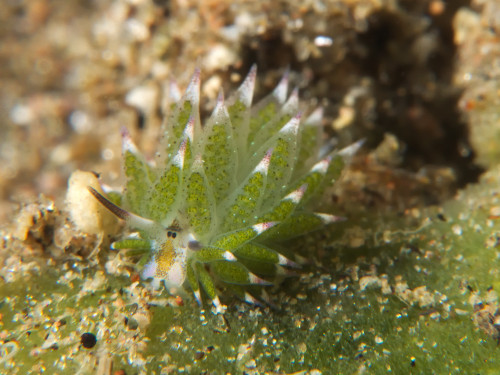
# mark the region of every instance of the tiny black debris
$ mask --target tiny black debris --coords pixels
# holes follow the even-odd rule
[[[89,333],[87,332],[88,333],[83,333],[81,336],[81,344],[82,344],[84,348],[90,349],[94,347],[95,346],[97,342],[97,338],[96,337],[93,333]]]

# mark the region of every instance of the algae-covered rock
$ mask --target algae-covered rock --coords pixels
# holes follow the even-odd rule
[[[499,258],[500,176],[496,170],[487,173],[478,184],[463,191],[440,209],[434,208],[408,211],[403,217],[379,216],[360,210],[330,233],[324,232],[295,245],[302,249],[322,248],[316,263],[269,293],[274,307],[257,307],[232,299],[225,299],[228,309],[224,315],[216,315],[209,310],[201,310],[191,297],[174,298],[165,291],[156,292],[137,282],[134,271],[119,254],[111,253],[106,263],[100,265],[74,258],[49,262],[27,272],[11,266],[11,272],[18,276],[0,285],[2,324],[2,370],[22,374],[44,368],[50,373],[92,373],[104,363],[130,373],[201,372],[218,373],[223,370],[232,373],[288,373],[300,371],[385,373],[389,370],[399,373],[453,373],[494,370],[499,366],[497,352],[498,329],[496,323]],[[81,335],[87,332],[96,335],[97,345],[88,349],[81,345]]]

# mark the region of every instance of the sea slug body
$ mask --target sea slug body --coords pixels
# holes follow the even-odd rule
[[[185,93],[170,106],[170,113],[163,126],[164,133],[154,165],[148,162],[133,143],[127,131],[123,131],[123,154],[126,183],[120,208],[94,189],[89,187],[90,192],[108,209],[140,233],[140,237],[126,238],[113,244],[114,249],[144,249],[148,260],[140,273],[145,280],[151,278],[158,286],[162,281],[169,287],[189,286],[198,301],[208,297],[218,309],[220,305],[218,294],[221,288],[231,291],[244,300],[255,303],[261,298],[255,291],[272,284],[277,275],[286,275],[297,264],[276,251],[274,244],[317,229],[342,219],[336,216],[312,211],[315,203],[329,185],[338,178],[343,168],[345,155],[350,155],[359,147],[358,143],[340,152],[334,151],[320,158],[322,110],[315,110],[307,117],[300,115],[297,89],[293,91],[287,100],[288,78],[287,73],[272,93],[252,107],[252,99],[256,76],[255,65],[238,90],[226,101],[221,93],[211,116],[202,125],[199,110],[200,74],[196,71]]]

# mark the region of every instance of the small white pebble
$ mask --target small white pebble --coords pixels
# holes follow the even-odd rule
[[[80,134],[88,133],[91,129],[91,123],[89,119],[89,116],[83,111],[79,110],[75,110],[70,114],[69,118],[69,122],[74,131]]]
[[[245,367],[249,369],[255,369],[257,367],[256,362],[254,359],[252,359],[247,362],[246,361]]]
[[[215,99],[217,96],[221,88],[222,84],[222,80],[219,76],[215,75],[214,75],[205,82],[202,89],[203,94],[211,99]]]
[[[30,123],[34,120],[34,116],[33,112],[29,106],[27,105],[21,104],[17,104],[11,109],[10,113],[10,117],[11,119],[15,124],[24,126],[29,124]]]
[[[154,110],[157,103],[158,95],[158,88],[154,86],[143,85],[134,88],[128,92],[125,98],[125,102],[130,105],[146,113],[150,113]]]
[[[370,286],[377,287],[381,287],[382,285],[381,281],[378,277],[372,276],[365,276],[359,279],[359,286],[361,291],[365,290],[366,288]]]
[[[125,22],[125,26],[131,37],[136,41],[143,41],[147,40],[150,36],[150,33],[146,25],[136,19],[130,19]]]
[[[218,44],[210,49],[210,51],[204,59],[204,66],[208,71],[212,71],[221,69],[223,70],[236,62],[237,56],[234,51],[233,51],[223,44]]]
[[[462,235],[462,230],[461,226],[460,226],[456,224],[452,226],[452,230],[454,234],[458,235]]]
[[[333,43],[333,39],[327,36],[320,35],[320,36],[315,37],[314,42],[315,45],[319,47],[327,47],[332,45]]]

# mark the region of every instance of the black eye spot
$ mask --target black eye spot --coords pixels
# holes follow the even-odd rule
[[[81,343],[83,347],[88,349],[92,348],[96,345],[97,341],[97,340],[96,336],[92,333],[90,333],[86,332],[88,333],[83,333],[81,336]]]
[[[172,232],[172,238],[176,238],[176,232]]]
[[[170,231],[167,232],[167,237],[171,237],[172,236],[172,232]]]

